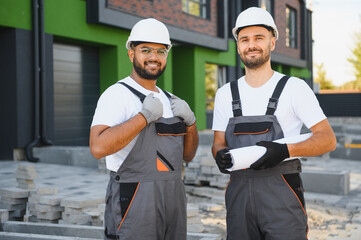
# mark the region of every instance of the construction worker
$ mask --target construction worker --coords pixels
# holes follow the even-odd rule
[[[105,226],[105,239],[113,239],[186,240],[186,199],[184,187],[181,177],[182,159],[189,162],[194,157],[198,144],[198,135],[195,116],[186,102],[156,86],[157,79],[165,70],[167,57],[171,44],[168,30],[164,24],[154,18],[148,18],[140,21],[133,26],[126,45],[129,58],[133,65],[132,72],[129,76],[109,87],[100,97],[95,111],[90,134],[90,148],[93,155],[97,158],[106,157],[106,165],[110,172],[110,178],[106,193]]]
[[[275,43],[279,36],[277,28],[271,15],[264,9],[252,7],[240,13],[233,29],[233,34],[237,42],[237,49],[245,68],[245,76],[222,87],[216,92],[213,124],[214,140],[212,147],[212,153],[221,172],[230,173],[231,179],[226,191],[225,197],[227,214],[227,239],[258,240],[299,240],[307,239],[308,225],[302,183],[300,178],[301,164],[297,156],[313,156],[320,155],[335,149],[336,141],[335,136],[313,92],[302,79],[286,76],[271,69],[270,54],[275,48]],[[266,147],[265,154],[248,168],[230,172],[226,170],[233,166],[232,158],[228,150],[253,145]],[[271,142],[277,139],[299,135],[303,122],[312,132],[313,136],[303,142],[292,144],[283,144]],[[295,158],[287,161],[282,161],[287,158]]]

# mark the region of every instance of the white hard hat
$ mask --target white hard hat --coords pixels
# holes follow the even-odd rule
[[[237,42],[237,31],[239,28],[243,28],[249,26],[251,26],[264,25],[273,29],[273,31],[274,35],[277,41],[278,37],[278,31],[272,16],[271,15],[268,11],[262,8],[255,7],[251,7],[241,12],[237,18],[235,26],[232,30],[233,35]]]
[[[171,43],[169,33],[167,27],[161,22],[153,18],[149,18],[138,21],[133,27],[126,43],[126,47],[127,49],[131,49],[131,42],[137,41],[144,42],[157,43],[167,45],[167,49],[168,51],[171,47]]]

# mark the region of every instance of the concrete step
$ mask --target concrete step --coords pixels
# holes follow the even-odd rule
[[[326,194],[345,195],[349,194],[350,188],[350,173],[347,171],[340,171],[334,170],[334,171],[322,169],[323,170],[312,170],[305,168],[301,174],[303,185],[306,192],[322,193]]]
[[[35,234],[21,233],[7,232],[0,232],[0,240],[17,240],[21,239],[32,240],[75,240],[73,239],[82,240],[94,240],[94,238],[90,239],[91,238],[82,238],[74,237],[54,236],[47,235]]]
[[[54,224],[22,222],[10,221],[0,223],[0,240],[17,240],[21,239],[34,240],[69,240],[71,239],[84,240],[105,239],[103,234],[105,228],[101,227],[86,226],[76,225]],[[218,234],[196,233],[187,232],[187,240],[221,240],[221,236]]]
[[[361,149],[357,143],[356,147],[352,147],[352,145],[348,145],[351,146],[346,148],[346,147],[339,144],[338,143],[336,150],[332,151],[329,156],[332,158],[342,159],[353,160],[357,160],[361,161]]]
[[[93,157],[90,151],[89,147],[83,146],[77,146],[73,147],[69,146],[49,146],[47,147],[35,147],[33,150],[34,157],[39,158],[39,162],[44,163],[58,164],[82,167],[94,168],[98,168],[98,160]]]
[[[55,224],[40,223],[24,222],[8,221],[0,224],[1,228],[0,229],[3,232],[9,232],[29,235],[30,234],[39,235],[54,236],[71,237],[75,237],[83,239],[103,239],[104,237],[103,233],[105,228],[101,227],[87,226],[77,225]],[[43,239],[41,238],[33,238],[36,239]]]

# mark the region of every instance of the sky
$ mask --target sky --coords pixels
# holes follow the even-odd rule
[[[331,79],[334,85],[338,86],[348,81],[354,80],[352,66],[346,59],[352,57],[351,49],[353,48],[355,43],[354,32],[361,31],[361,0],[307,0],[308,7],[312,10],[313,32],[313,38],[314,42],[313,47],[313,58],[314,64],[319,64],[324,63],[324,67],[326,72],[326,76]],[[314,66],[314,75],[316,78],[316,69]]]

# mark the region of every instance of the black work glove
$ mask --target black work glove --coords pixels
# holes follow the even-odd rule
[[[231,149],[227,148],[225,148],[218,151],[215,158],[216,162],[217,165],[221,173],[229,174],[230,172],[225,169],[227,169],[233,166],[231,155],[229,151]]]
[[[258,170],[262,169],[271,168],[275,166],[285,159],[289,157],[289,153],[288,149],[287,144],[281,144],[269,141],[261,141],[255,144],[258,146],[261,146],[266,147],[267,151],[266,152],[260,159],[253,163],[250,167],[252,169]]]

